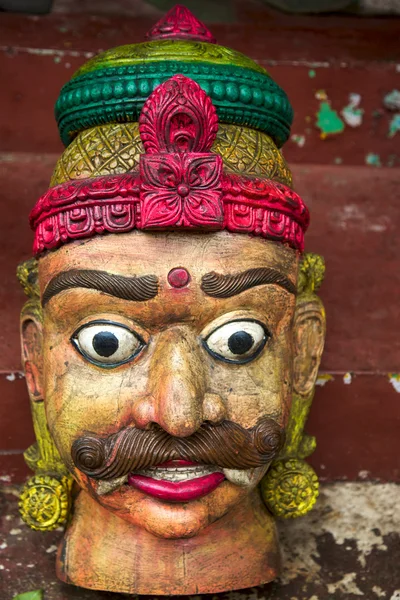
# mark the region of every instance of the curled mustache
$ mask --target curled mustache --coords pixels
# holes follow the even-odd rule
[[[284,443],[284,431],[272,418],[263,418],[257,425],[248,430],[231,421],[224,421],[217,425],[206,422],[193,434],[185,438],[174,437],[161,428],[146,430],[134,428],[125,428],[105,438],[100,438],[92,434],[78,438],[72,445],[72,459],[79,470],[94,479],[107,480],[124,476],[132,472],[159,465],[170,460],[183,459],[207,465],[214,465],[222,468],[247,469],[263,466],[277,456]]]

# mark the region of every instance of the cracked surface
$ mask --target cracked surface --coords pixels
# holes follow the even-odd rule
[[[398,508],[400,501],[400,485],[364,483],[338,483],[322,486],[321,495],[315,509],[302,519],[280,523],[280,533],[284,562],[284,573],[280,581],[258,588],[219,595],[224,600],[347,600],[354,598],[400,600],[400,516]],[[42,588],[45,592],[45,600],[122,600],[122,595],[84,590],[63,584],[56,579],[54,566],[57,544],[61,537],[61,530],[42,534],[29,530],[19,519],[17,505],[18,489],[10,486],[3,488],[0,494],[0,588],[2,600],[11,600],[17,593]]]

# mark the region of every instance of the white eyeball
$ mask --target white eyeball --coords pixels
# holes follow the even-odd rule
[[[204,340],[204,344],[209,353],[218,359],[233,363],[245,363],[254,359],[262,350],[267,340],[270,336],[267,330],[261,323],[251,320],[239,320],[229,322],[217,328]]]
[[[72,336],[71,341],[82,355],[89,361],[99,366],[106,367],[113,367],[127,362],[134,358],[146,344],[140,335],[132,331],[124,325],[110,322],[103,322],[95,321],[79,328]]]

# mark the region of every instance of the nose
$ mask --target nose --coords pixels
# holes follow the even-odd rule
[[[143,400],[143,407],[140,402],[135,406],[136,419],[134,415],[137,426],[144,427],[148,426],[150,422],[155,422],[170,434],[179,437],[187,437],[194,433],[204,421],[219,422],[226,417],[224,403],[217,394],[206,394],[207,384],[207,370],[203,353],[195,333],[187,326],[174,326],[160,333],[156,345],[150,366],[149,375],[149,393]]]

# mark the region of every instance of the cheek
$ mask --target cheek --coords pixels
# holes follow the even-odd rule
[[[92,432],[102,435],[107,435],[131,423],[132,407],[138,399],[144,396],[148,377],[148,359],[113,369],[101,369],[87,363],[68,341],[52,339],[51,344],[45,342],[44,359],[44,378],[46,415],[50,431],[62,456],[67,464],[70,462],[70,450],[74,440],[85,433]]]
[[[261,355],[253,361],[244,365],[230,365],[215,362],[211,371],[211,392],[218,394],[224,399],[227,409],[228,419],[239,423],[246,428],[254,426],[260,417],[269,415],[278,420],[281,425],[286,425],[288,412],[290,408],[292,383],[292,347],[290,330],[285,328],[276,340],[267,345]]]

